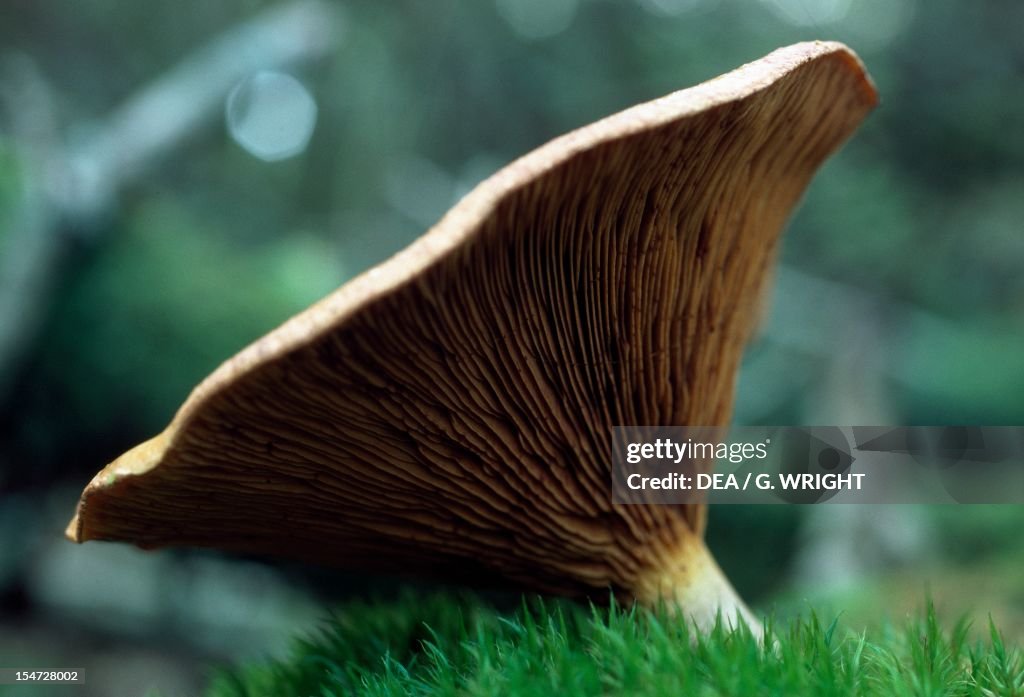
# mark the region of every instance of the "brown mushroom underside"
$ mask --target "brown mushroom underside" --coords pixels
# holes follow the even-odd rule
[[[145,547],[192,545],[300,559],[351,568],[457,575],[468,566],[486,569],[527,587],[569,594],[615,591],[645,600],[674,597],[699,616],[736,599],[703,546],[703,506],[612,506],[610,487],[611,428],[616,425],[721,425],[729,422],[740,354],[755,323],[783,224],[819,164],[848,137],[876,102],[875,90],[856,56],[839,43],[796,44],[709,82],[624,111],[552,141],[508,166],[476,188],[418,241],[246,348],[198,386],[163,433],[129,451],[100,472],[86,488],[67,533],[72,540],[125,540]]]

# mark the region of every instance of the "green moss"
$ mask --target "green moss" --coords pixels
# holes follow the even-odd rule
[[[889,626],[858,635],[836,621],[824,622],[815,615],[783,625],[767,622],[767,642],[761,643],[746,630],[730,631],[720,626],[705,636],[694,635],[684,621],[669,612],[630,608],[586,609],[570,604],[537,602],[505,615],[477,600],[444,596],[410,596],[396,603],[354,604],[338,612],[316,635],[296,642],[289,659],[220,671],[207,689],[207,697],[390,695],[560,695],[1018,695],[1024,693],[1024,663],[1017,648],[1007,646],[993,626],[984,641],[969,642],[966,621],[944,628],[931,605],[900,629]]]

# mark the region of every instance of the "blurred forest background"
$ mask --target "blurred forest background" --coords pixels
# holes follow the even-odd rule
[[[208,3],[6,0],[0,6],[0,666],[85,670],[90,682],[81,694],[133,695],[156,683],[169,695],[194,693],[210,662],[266,655],[368,583],[357,576],[188,551],[148,553],[117,545],[72,546],[60,537],[82,485],[111,458],[163,428],[192,386],[235,351],[419,235],[472,186],[515,157],[574,127],[732,69],[779,46],[807,39],[840,39],[859,52],[878,84],[883,102],[848,146],[820,171],[787,233],[770,319],[746,358],[736,420],[760,424],[1023,424],[1024,408],[1024,4],[1014,0],[480,0]],[[1017,507],[721,507],[712,512],[711,543],[742,592],[761,609],[830,605],[865,623],[920,603],[927,585],[942,608],[992,615],[1019,638],[1024,634],[1023,515]]]

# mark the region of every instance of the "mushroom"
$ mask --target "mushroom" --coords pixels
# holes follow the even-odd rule
[[[795,44],[703,84],[642,104],[557,138],[504,168],[462,199],[431,230],[396,256],[353,280],[226,361],[194,390],[166,429],[109,464],[86,487],[66,533],[72,541],[126,540],[145,548],[186,545],[293,558],[347,568],[460,577],[485,573],[531,589],[578,596],[615,594],[647,603],[671,601],[705,627],[717,614],[748,619],[747,610],[704,545],[705,505],[612,505],[611,440],[614,425],[727,425],[741,352],[754,326],[783,224],[819,164],[852,133],[878,97],[856,54],[837,42]]]

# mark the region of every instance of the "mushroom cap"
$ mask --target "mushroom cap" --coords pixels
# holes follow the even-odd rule
[[[608,587],[644,597],[685,576],[702,550],[703,506],[615,506],[611,500],[611,438],[615,425],[722,425],[729,422],[739,359],[756,319],[781,228],[818,165],[847,138],[876,103],[876,93],[858,58],[841,43],[815,42],[790,46],[703,84],[642,104],[555,139],[514,162],[478,186],[414,244],[285,323],[226,362],[196,388],[164,431],[108,464],[85,489],[66,534],[73,540],[123,540],[145,547],[189,545],[288,557],[349,568],[461,576],[478,569],[537,589],[574,594]]]

